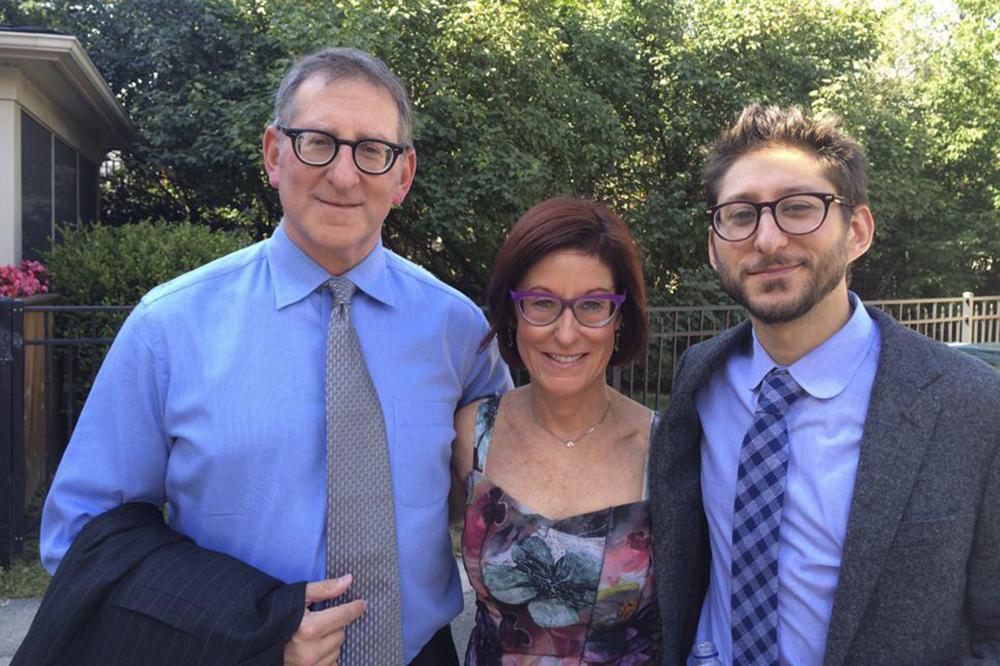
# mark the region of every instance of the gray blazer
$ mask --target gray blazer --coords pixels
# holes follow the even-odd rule
[[[987,365],[903,327],[882,312],[868,308],[882,335],[881,354],[866,421],[826,647],[824,666],[860,664],[1000,664],[1000,374]],[[699,488],[701,427],[693,396],[736,346],[752,344],[748,321],[688,350],[680,359],[664,422],[665,431],[651,453],[649,482],[655,551],[654,564],[663,621],[664,665],[684,663],[706,588],[709,551]]]

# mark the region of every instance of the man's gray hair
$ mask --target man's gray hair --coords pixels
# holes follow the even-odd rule
[[[294,113],[293,103],[295,94],[303,83],[315,75],[324,76],[328,84],[341,79],[352,79],[361,80],[386,90],[396,103],[399,117],[399,142],[409,145],[412,141],[413,115],[409,97],[399,78],[379,59],[359,49],[334,47],[321,50],[296,61],[286,74],[278,88],[275,98],[274,123],[288,126]]]

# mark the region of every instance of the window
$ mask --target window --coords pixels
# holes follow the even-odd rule
[[[54,221],[53,234],[59,226],[68,222],[75,223],[78,219],[78,193],[77,153],[62,141],[54,136],[53,143],[54,167],[53,189]]]
[[[22,111],[21,118],[22,223],[22,257],[29,259],[38,259],[40,251],[49,247],[49,241],[52,231],[52,140],[50,132],[27,114]]]
[[[82,156],[78,156],[79,174],[79,218],[85,222],[92,223],[97,221],[98,214],[98,167]]]
[[[80,220],[91,222],[97,221],[98,205],[98,168],[22,110],[21,117],[22,223],[22,256],[27,259],[36,259],[51,246],[51,240],[59,225]]]

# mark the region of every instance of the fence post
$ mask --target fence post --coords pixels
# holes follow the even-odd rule
[[[965,291],[962,295],[962,321],[961,342],[968,344],[974,342],[973,335],[973,292]]]
[[[8,567],[14,556],[21,551],[24,527],[24,446],[23,323],[23,303],[17,300],[2,298],[0,302],[0,566]]]

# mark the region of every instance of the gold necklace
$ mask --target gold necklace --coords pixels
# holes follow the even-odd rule
[[[560,437],[553,432],[543,424],[538,417],[534,406],[532,406],[532,414],[536,424],[552,437],[559,441],[567,448],[573,448],[577,443],[591,434],[606,420],[611,408],[611,401],[609,400],[606,408],[600,419],[583,433],[579,437],[567,440]]]

